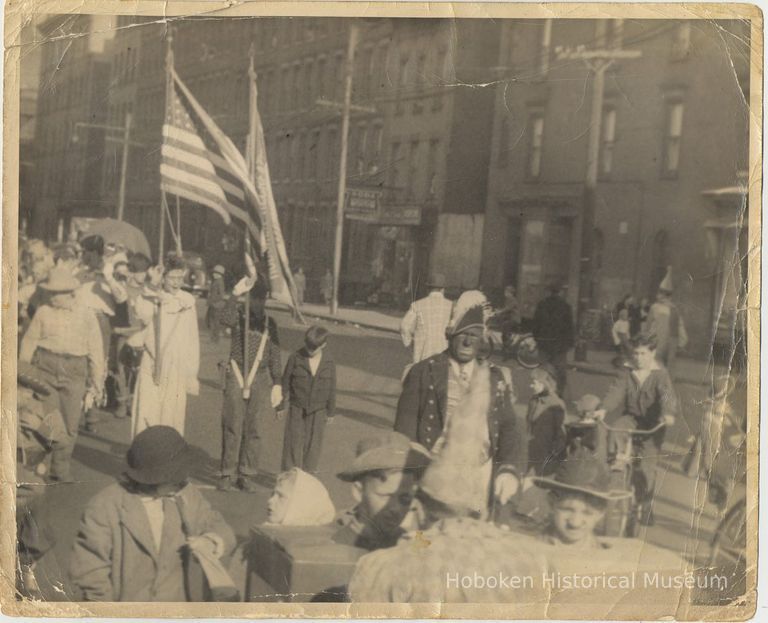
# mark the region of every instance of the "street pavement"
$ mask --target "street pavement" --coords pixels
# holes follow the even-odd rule
[[[353,505],[349,487],[334,475],[353,458],[358,440],[392,428],[403,369],[409,361],[408,353],[394,333],[354,325],[319,321],[332,331],[328,351],[336,361],[338,382],[337,417],[328,425],[318,475],[327,487],[338,510]],[[215,344],[201,328],[200,395],[189,399],[186,437],[199,454],[193,481],[203,488],[207,498],[231,524],[241,542],[247,539],[250,527],[266,520],[266,502],[280,466],[283,422],[268,414],[260,422],[262,445],[260,488],[254,493],[215,491],[221,448],[221,381],[217,365],[228,358],[229,338],[225,335]],[[89,498],[120,475],[130,438],[130,422],[105,413],[95,433],[82,433],[74,455],[74,484],[48,486],[46,505],[58,539],[55,549],[40,564],[39,580],[45,599],[66,600],[70,590],[65,570],[82,511]],[[683,413],[667,436],[658,479],[655,527],[644,528],[641,536],[652,543],[678,551],[689,558],[705,559],[716,522],[715,508],[704,501],[693,480],[682,474],[679,465],[689,445],[688,437],[697,432],[701,415],[695,405],[704,397],[704,388],[691,384],[679,384]],[[584,393],[603,395],[612,379],[609,375],[572,370],[565,401],[569,404]],[[288,312],[271,311],[279,325],[284,361],[289,353],[301,345],[305,327],[294,322]],[[519,414],[524,413],[530,392],[528,371],[513,367]],[[244,565],[237,553],[230,567],[237,582],[243,582]]]

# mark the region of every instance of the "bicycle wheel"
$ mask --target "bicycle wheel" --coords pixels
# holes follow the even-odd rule
[[[538,346],[532,335],[528,335],[520,340],[517,345],[515,356],[516,360],[523,368],[532,369],[539,367],[542,361]]]
[[[604,536],[611,537],[624,537],[626,534],[630,510],[630,499],[623,499],[610,501],[607,506],[604,522],[603,531]],[[626,490],[627,482],[627,475],[626,470],[622,471],[615,471],[611,473],[610,489],[619,491]]]

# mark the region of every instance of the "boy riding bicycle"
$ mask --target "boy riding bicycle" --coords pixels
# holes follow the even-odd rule
[[[620,416],[611,422],[608,440],[608,457],[613,469],[621,471],[635,457],[644,482],[640,522],[646,525],[653,525],[653,516],[651,507],[654,490],[656,465],[659,458],[667,427],[673,426],[678,410],[678,400],[668,372],[656,359],[656,342],[654,337],[640,336],[633,341],[633,366],[622,372],[616,382],[612,385],[603,401],[603,408],[594,412],[597,417],[602,418],[608,413],[618,412]],[[650,431],[648,435],[632,435],[631,430]]]

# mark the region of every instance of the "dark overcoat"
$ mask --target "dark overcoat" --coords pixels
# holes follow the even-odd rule
[[[446,351],[413,365],[403,382],[403,388],[398,404],[394,430],[400,432],[431,450],[442,434],[445,426],[449,364],[449,355]],[[525,474],[527,463],[527,443],[524,422],[518,422],[512,403],[512,392],[500,369],[490,364],[491,390],[492,394],[488,414],[488,428],[495,473],[511,472],[521,477]]]

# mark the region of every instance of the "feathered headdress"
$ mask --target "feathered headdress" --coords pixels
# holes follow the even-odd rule
[[[474,327],[481,327],[485,332],[487,323],[492,311],[490,304],[484,294],[477,290],[463,292],[453,305],[450,321],[447,329],[447,333],[452,336],[456,335]]]

